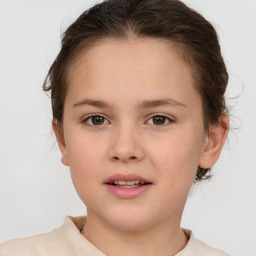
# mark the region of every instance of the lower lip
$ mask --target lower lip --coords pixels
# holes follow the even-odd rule
[[[152,187],[152,184],[145,185],[137,187],[127,188],[119,187],[108,184],[105,184],[105,185],[110,192],[119,198],[124,199],[130,199],[135,198],[142,194],[148,190]]]

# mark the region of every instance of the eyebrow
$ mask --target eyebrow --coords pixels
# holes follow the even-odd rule
[[[161,106],[170,106],[187,107],[186,105],[173,99],[158,99],[154,100],[145,100],[139,103],[137,106],[138,109],[143,109],[156,107]],[[73,107],[84,105],[86,105],[93,106],[98,108],[113,109],[113,105],[110,104],[104,101],[89,99],[84,99],[74,104]]]

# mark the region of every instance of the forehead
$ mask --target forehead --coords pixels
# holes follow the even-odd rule
[[[193,85],[194,81],[190,69],[179,54],[178,50],[171,43],[161,39],[147,38],[138,38],[134,37],[126,40],[109,39],[105,39],[92,46],[92,47],[81,52],[73,62],[70,68],[68,80],[70,93],[82,94],[92,93],[97,90],[102,92],[102,95],[107,95],[111,93],[117,95],[129,95],[132,90],[142,94],[146,97],[150,97],[155,94],[159,94],[159,97],[164,95],[167,89],[175,97],[176,92],[185,94],[196,93]]]
[[[104,71],[109,72],[108,66],[114,71],[113,68],[119,69],[126,69],[131,66],[133,70],[142,71],[151,70],[153,67],[156,72],[160,70],[164,71],[173,69],[174,67],[170,65],[173,58],[175,58],[175,66],[177,69],[182,68],[184,72],[189,71],[190,68],[184,60],[176,44],[166,40],[157,38],[157,39],[148,37],[146,38],[131,37],[126,39],[105,38],[93,43],[80,52],[74,59],[71,64],[69,71],[69,78],[73,78],[78,73],[86,66],[87,70],[98,72],[100,68],[102,75]]]

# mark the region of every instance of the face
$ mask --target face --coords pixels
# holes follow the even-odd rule
[[[59,143],[62,153],[62,162],[70,167],[72,179],[76,190],[82,201],[86,204],[88,217],[92,220],[97,219],[115,228],[130,230],[139,230],[164,221],[179,222],[189,190],[194,180],[199,163],[212,164],[205,156],[206,148],[210,147],[209,136],[204,129],[201,99],[194,87],[191,72],[175,50],[159,39],[143,39],[133,38],[126,41],[117,41],[110,39],[106,39],[99,44],[81,53],[71,66],[69,77],[69,86],[64,106],[63,129],[64,134],[63,139],[59,138]],[[59,130],[54,126],[57,135]]]

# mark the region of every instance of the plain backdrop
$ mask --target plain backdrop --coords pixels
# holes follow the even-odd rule
[[[50,99],[41,89],[44,78],[60,47],[60,35],[78,16],[81,12],[97,2],[90,0],[46,0],[42,1],[28,0],[0,0],[0,242],[13,238],[28,236],[50,231],[62,224],[65,215],[86,215],[86,208],[77,196],[72,184],[68,168],[61,164],[58,147],[54,145],[54,138],[51,132],[51,112]],[[256,169],[255,164],[256,152],[255,148],[256,108],[256,28],[256,0],[185,0],[187,4],[201,13],[213,24],[218,32],[223,53],[230,76],[229,88],[227,92],[228,103],[231,108],[231,131],[222,155],[214,170],[215,174],[212,180],[195,187],[186,205],[182,222],[182,226],[193,230],[197,238],[228,252],[233,256],[256,256]]]

